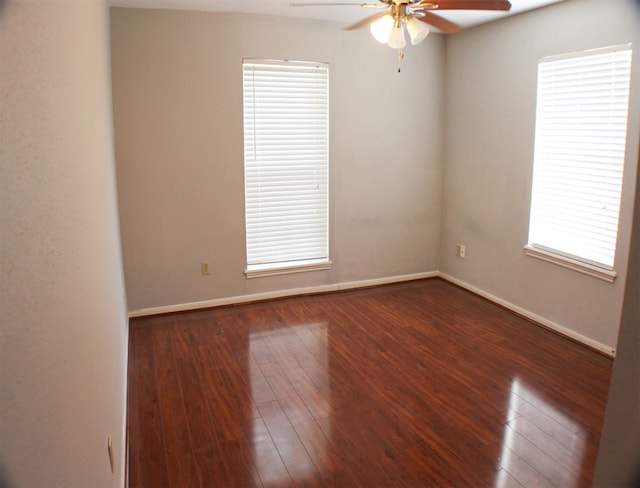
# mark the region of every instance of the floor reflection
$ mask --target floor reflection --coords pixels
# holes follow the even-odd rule
[[[327,322],[320,322],[293,326],[250,334],[250,386],[256,412],[252,425],[252,445],[256,470],[256,485],[272,486],[287,483],[292,479],[295,483],[304,484],[317,479],[323,468],[318,460],[326,459],[326,450],[330,431],[324,427],[330,425],[330,386],[327,355]]]
[[[127,429],[130,441],[130,486],[191,486],[273,487],[278,486],[456,487],[591,486],[605,406],[612,360],[541,330],[525,320],[437,279],[391,286],[265,302],[142,319],[130,326]]]
[[[585,452],[585,439],[582,426],[556,408],[520,379],[514,379],[511,386],[510,397],[500,460],[500,469],[494,485],[499,488],[514,486],[514,480],[524,486],[583,486],[584,480],[579,479]]]

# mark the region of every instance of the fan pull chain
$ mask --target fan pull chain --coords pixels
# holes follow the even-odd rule
[[[401,48],[398,51],[398,67],[397,72],[400,73],[401,71],[401,62],[404,57],[404,53]]]

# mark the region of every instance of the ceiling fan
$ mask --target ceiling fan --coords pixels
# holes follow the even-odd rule
[[[427,25],[434,27],[447,34],[459,32],[462,27],[434,13],[435,11],[458,10],[510,11],[511,3],[507,0],[378,0],[378,3],[294,3],[290,6],[357,6],[384,10],[367,17],[345,29],[350,30],[358,29],[369,25],[373,36],[378,41],[396,49],[402,49],[406,44],[404,31],[406,27],[412,44],[417,44],[426,38],[430,31]]]

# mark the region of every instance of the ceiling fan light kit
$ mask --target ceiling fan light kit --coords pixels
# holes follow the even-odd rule
[[[415,17],[407,17],[403,19],[399,17],[395,21],[391,14],[386,14],[370,24],[370,30],[374,38],[379,42],[395,49],[399,49],[405,46],[406,42],[404,33],[405,27],[410,39],[412,46],[421,42],[426,38],[430,31],[426,24],[419,22]]]
[[[406,44],[405,36],[404,33],[404,29],[402,25],[398,26],[394,26],[390,33],[389,38],[387,45],[392,48],[399,49],[403,48]]]
[[[412,46],[418,44],[424,40],[430,32],[429,25],[447,34],[459,32],[462,27],[434,13],[436,11],[457,10],[506,11],[511,10],[511,3],[507,0],[438,0],[437,3],[424,0],[378,0],[378,3],[297,3],[290,6],[356,6],[370,8],[385,9],[387,12],[378,12],[346,28],[348,30],[358,29],[369,25],[371,33],[378,42],[385,44],[392,48],[401,50],[406,44],[405,33],[405,28],[409,35]],[[399,59],[404,56],[400,51]]]
[[[414,17],[409,17],[406,22],[406,27],[410,37],[412,45],[416,45],[423,41],[427,37],[431,30],[425,24],[420,22]]]
[[[394,26],[394,22],[392,17],[390,14],[386,14],[376,21],[370,24],[370,30],[373,37],[379,42],[383,44],[387,44],[392,30]]]

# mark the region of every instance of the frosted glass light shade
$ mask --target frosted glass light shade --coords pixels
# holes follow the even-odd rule
[[[392,16],[389,14],[383,16],[379,19],[370,25],[370,30],[374,38],[379,42],[384,44],[388,43],[391,32],[393,28],[394,22]]]
[[[394,27],[391,31],[388,42],[389,47],[396,49],[402,49],[406,44],[404,33],[404,26],[400,25],[399,27]]]
[[[406,22],[406,26],[411,40],[411,44],[414,45],[418,44],[426,38],[430,31],[428,27],[424,23],[419,21],[413,17],[409,17]]]

